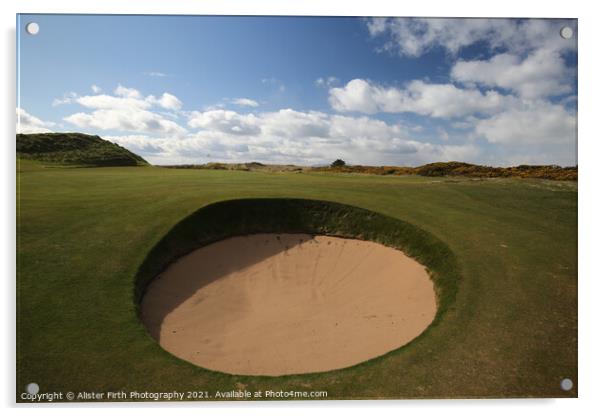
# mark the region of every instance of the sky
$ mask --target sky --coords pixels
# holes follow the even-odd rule
[[[78,132],[94,134],[125,147],[157,165],[216,162],[252,162],[310,165],[323,165],[340,158],[349,164],[414,166],[439,161],[459,161],[498,166],[525,164],[577,165],[577,21],[548,19],[492,19],[182,16],[17,15],[17,132]],[[25,32],[27,23],[36,22],[41,30],[35,36]],[[562,27],[571,27],[574,35],[568,40],[559,35]]]

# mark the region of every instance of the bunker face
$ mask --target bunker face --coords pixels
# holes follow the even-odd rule
[[[152,335],[165,350],[180,358],[205,368],[233,374],[250,375],[280,375],[327,371],[347,367],[384,354],[409,342],[425,330],[436,315],[436,298],[433,285],[424,267],[397,250],[373,242],[302,234],[256,234],[231,238],[203,247],[178,260],[149,285],[141,304],[142,319]]]

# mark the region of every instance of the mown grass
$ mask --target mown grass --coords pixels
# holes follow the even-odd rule
[[[105,391],[109,390],[166,391],[224,391],[241,388],[252,390],[327,390],[330,398],[536,397],[575,397],[578,390],[560,391],[559,381],[567,376],[577,381],[577,183],[526,179],[495,179],[435,178],[412,176],[364,176],[336,173],[271,173],[212,170],[185,170],[148,167],[71,169],[43,167],[36,162],[22,161],[18,178],[17,397],[27,383],[36,381],[44,391]],[[331,201],[362,208],[410,223],[434,236],[453,252],[461,274],[455,299],[437,325],[406,347],[360,365],[327,373],[280,377],[233,376],[205,370],[171,356],[155,343],[138,319],[133,293],[136,274],[151,250],[179,222],[204,206],[220,201],[241,198],[298,198]]]

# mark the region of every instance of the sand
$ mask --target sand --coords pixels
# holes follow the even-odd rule
[[[150,333],[165,350],[182,359],[208,369],[239,375],[279,375],[318,372],[347,367],[384,354],[407,343],[424,331],[434,318],[436,311],[436,297],[433,285],[424,267],[401,252],[373,242],[302,234],[257,234],[231,238],[203,247],[178,260],[150,284],[141,304],[141,316]]]

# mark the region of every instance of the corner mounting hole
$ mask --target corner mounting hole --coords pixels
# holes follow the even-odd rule
[[[560,36],[564,39],[571,39],[573,36],[573,32],[572,28],[568,26],[565,26],[561,28],[560,32]]]
[[[561,386],[562,390],[567,391],[573,390],[572,389],[573,387],[573,383],[571,379],[567,378],[566,378],[561,381]]]
[[[30,383],[26,386],[26,390],[28,394],[34,395],[38,393],[39,391],[39,385],[36,383]]]
[[[25,28],[27,33],[31,35],[37,35],[39,31],[39,25],[35,22],[31,22],[27,24]]]

